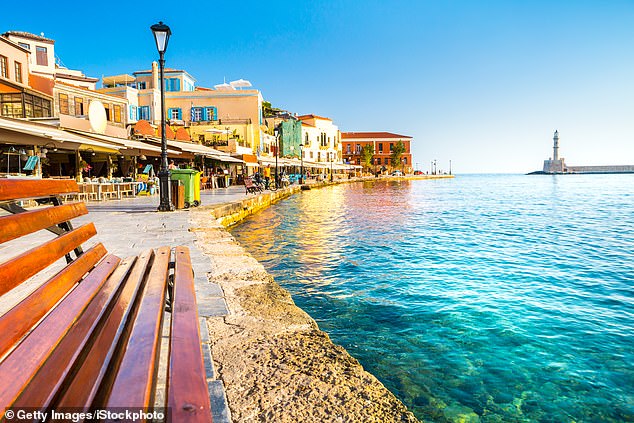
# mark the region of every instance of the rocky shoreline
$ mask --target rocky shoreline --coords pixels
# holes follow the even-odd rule
[[[216,376],[223,381],[233,422],[418,422],[415,416],[386,388],[343,348],[333,343],[325,332],[320,331],[315,321],[306,313],[295,305],[289,293],[278,285],[259,262],[247,253],[224,228],[213,210],[200,209],[190,213],[191,230],[196,235],[197,245],[211,260],[213,269],[208,275],[209,281],[219,284],[224,293],[230,315],[223,317],[211,317],[206,319]]]

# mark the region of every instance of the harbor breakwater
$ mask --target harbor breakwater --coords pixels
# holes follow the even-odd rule
[[[224,383],[233,422],[265,421],[278,422],[320,421],[383,422],[417,422],[416,418],[381,382],[368,372],[343,348],[333,343],[309,315],[295,305],[289,293],[278,285],[259,262],[243,249],[224,228],[299,191],[300,187],[294,186],[283,190],[263,194],[225,205],[199,208],[190,214],[190,229],[196,236],[198,247],[212,259],[212,271],[207,275],[209,280],[220,285],[224,293],[229,311],[229,316],[206,318],[216,374]]]

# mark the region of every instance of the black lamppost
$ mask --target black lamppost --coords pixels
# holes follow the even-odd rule
[[[333,174],[333,158],[331,154],[330,158],[330,162],[331,166],[330,171],[331,169],[330,176],[330,182],[332,183],[334,179]]]
[[[300,152],[300,185],[302,185],[304,180],[304,176],[303,159],[303,150],[304,144],[302,143],[299,144]]]
[[[161,104],[161,165],[158,174],[159,178],[160,200],[158,211],[173,211],[174,207],[171,202],[170,195],[170,176],[168,168],[167,153],[166,127],[165,118],[165,104],[164,81],[164,67],[165,63],[164,56],[171,33],[170,28],[161,21],[157,24],[151,26],[159,55],[160,82]]]
[[[279,145],[279,135],[278,131],[274,131],[275,137],[276,146],[275,151],[275,182],[276,186],[279,186],[278,171],[278,165]]]
[[[453,174],[452,173],[452,162],[453,161],[449,160],[449,175]]]

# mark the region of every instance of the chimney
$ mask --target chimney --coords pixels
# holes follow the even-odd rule
[[[152,88],[156,89],[160,89],[159,80],[159,74],[158,65],[156,61],[152,61]]]

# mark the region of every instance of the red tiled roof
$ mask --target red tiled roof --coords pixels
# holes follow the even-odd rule
[[[301,125],[303,126],[312,127],[314,128],[315,126],[310,124],[306,122],[303,122],[302,120]]]
[[[52,39],[50,39],[40,35],[33,34],[28,32],[20,31],[8,31],[3,34],[3,36],[7,36],[14,35],[12,36],[27,38],[35,40],[54,44],[56,42]]]
[[[396,138],[400,139],[405,138],[411,139],[411,136],[402,135],[386,132],[341,132],[341,139],[353,139],[376,138]]]
[[[324,117],[312,114],[307,114],[309,115],[305,115],[299,116],[297,118],[298,120],[317,119],[327,120],[332,121],[331,119]]]

